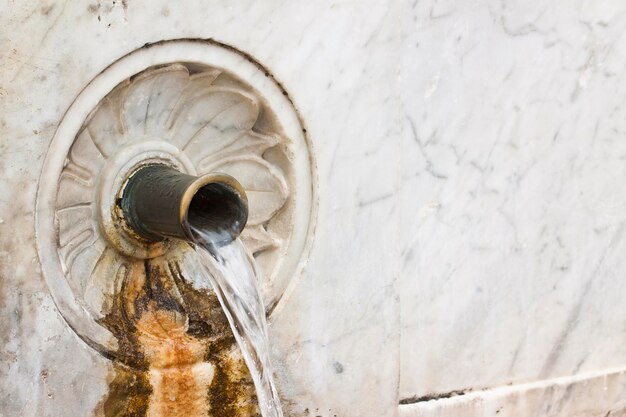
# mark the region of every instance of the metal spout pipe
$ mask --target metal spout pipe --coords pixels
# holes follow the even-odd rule
[[[196,242],[209,235],[213,244],[220,246],[227,244],[237,238],[244,228],[248,217],[248,206],[247,197],[241,184],[229,175],[217,173],[198,177],[182,173],[166,165],[154,164],[140,168],[129,178],[124,188],[121,201],[122,212],[129,226],[140,236],[153,243],[171,237]],[[201,231],[204,236],[199,236],[196,231]]]

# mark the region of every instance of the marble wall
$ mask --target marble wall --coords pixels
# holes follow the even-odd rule
[[[398,308],[395,291],[400,246],[397,237],[397,223],[392,220],[398,188],[398,169],[389,169],[389,162],[399,158],[400,104],[396,86],[400,48],[400,3],[382,1],[344,2],[274,2],[188,1],[182,2],[129,0],[82,2],[5,2],[0,5],[2,60],[0,89],[1,163],[1,257],[2,318],[1,342],[0,415],[25,416],[91,415],[106,392],[110,376],[110,363],[85,345],[62,321],[41,276],[36,255],[33,216],[37,182],[46,149],[64,112],[87,83],[112,62],[147,43],[174,38],[212,38],[246,51],[268,67],[288,91],[306,124],[317,162],[319,210],[315,241],[301,276],[272,316],[270,335],[284,407],[293,415],[393,415],[397,408],[398,348]]]
[[[111,364],[84,344],[59,316],[41,274],[35,248],[34,213],[37,183],[47,147],[63,114],[87,83],[116,59],[148,43],[174,38],[213,38],[246,51],[268,67],[287,89],[306,125],[317,163],[318,217],[314,242],[297,280],[272,317],[270,335],[281,396],[290,415],[333,416],[519,416],[624,415],[626,385],[621,367],[626,366],[626,318],[624,272],[626,192],[620,191],[621,175],[626,174],[625,49],[626,6],[620,1],[412,1],[404,0],[238,1],[94,0],[90,2],[5,0],[0,5],[0,317],[0,416],[92,415],[107,390]]]
[[[626,195],[621,189],[621,177],[626,174],[626,121],[624,117],[625,9],[621,2],[561,2],[554,4],[521,1],[441,2],[417,2],[404,17],[402,91],[404,124],[401,199],[404,229],[400,283],[401,310],[400,397],[409,403],[429,395],[541,380],[622,366],[626,363],[624,294]]]

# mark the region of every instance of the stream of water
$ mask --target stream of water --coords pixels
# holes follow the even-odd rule
[[[216,240],[213,235],[197,228],[192,228],[198,244],[196,251],[204,269],[205,277],[214,289],[239,345],[255,385],[260,409],[263,417],[284,417],[273,379],[269,351],[267,326],[265,310],[259,291],[255,266],[247,255],[243,245],[238,238],[228,245],[219,247],[214,244]]]

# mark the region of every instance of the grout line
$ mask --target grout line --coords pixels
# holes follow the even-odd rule
[[[626,367],[583,373],[572,376],[568,376],[542,380],[526,383],[513,384],[504,386],[483,388],[472,388],[457,390],[441,393],[436,393],[419,396],[417,395],[400,399],[399,404],[401,406],[416,404],[429,401],[435,401],[448,399],[463,396],[468,400],[483,396],[500,395],[504,395],[510,393],[548,387],[558,385],[570,385],[574,383],[622,373],[626,373]]]

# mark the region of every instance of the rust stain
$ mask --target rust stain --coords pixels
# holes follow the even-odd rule
[[[114,374],[109,386],[109,393],[101,405],[104,417],[122,417],[209,416],[213,417],[260,416],[253,382],[214,292],[196,290],[183,279],[176,263],[166,263],[161,257],[142,263],[138,263],[128,269],[121,288],[114,298],[111,313],[101,322],[116,335],[120,348],[113,369]]]
[[[113,372],[113,378],[109,385],[109,392],[102,405],[104,413],[104,417],[142,417],[147,415],[148,405],[148,400],[152,393],[152,388],[149,381],[148,373],[131,369],[116,362]]]

